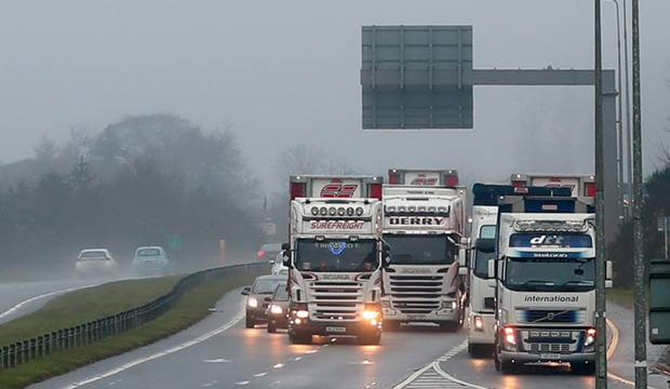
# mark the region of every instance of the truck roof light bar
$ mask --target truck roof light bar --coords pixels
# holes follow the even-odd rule
[[[571,221],[547,220],[543,221],[533,220],[516,220],[513,226],[514,230],[521,232],[557,232],[580,233],[588,231],[589,226],[587,221]]]

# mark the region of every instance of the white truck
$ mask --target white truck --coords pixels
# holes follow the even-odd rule
[[[381,241],[381,188],[383,179],[379,177],[345,176],[339,177],[314,176],[292,176],[290,184],[291,198],[290,209],[288,254],[284,263],[289,269],[289,291],[290,297],[288,331],[290,341],[295,344],[311,343],[312,335],[331,336],[356,336],[360,344],[379,344],[381,337],[382,320],[380,303],[381,289],[381,263],[383,247]]]
[[[506,193],[505,188],[498,185],[476,184],[472,188],[473,205],[470,228],[470,238],[468,288],[468,314],[467,318],[468,338],[468,351],[471,356],[476,357],[492,353],[495,337],[495,279],[488,276],[488,261],[495,258],[495,243],[497,219],[498,215],[497,196]]]
[[[596,192],[596,187],[595,176],[586,174],[581,175],[561,174],[539,174],[515,173],[510,176],[510,184],[515,188],[538,187],[569,188],[572,193],[572,197],[590,197],[595,198]]]
[[[458,182],[445,180],[453,171],[414,171],[393,169],[389,171],[389,180],[396,184],[383,186],[383,239],[388,248],[389,255],[384,262],[382,299],[381,299],[385,329],[398,329],[401,323],[418,322],[429,322],[438,324],[445,330],[457,330],[463,322],[464,315],[465,289],[462,278],[467,272],[465,265],[465,251],[462,245],[465,235],[465,211],[466,191],[463,187],[447,186]]]
[[[524,195],[499,196],[499,212],[495,259],[489,261],[488,276],[496,278],[496,313],[494,358],[496,369],[505,373],[512,372],[527,363],[552,363],[569,362],[573,371],[580,373],[593,373],[595,364],[595,341],[597,336],[595,328],[595,218],[592,209],[592,198],[572,198],[572,191],[568,188],[527,187]],[[607,262],[607,277],[611,278],[611,264]]]

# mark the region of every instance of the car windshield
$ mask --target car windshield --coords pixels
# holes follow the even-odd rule
[[[89,251],[85,252],[82,252],[79,257],[79,260],[103,260],[107,259],[107,254],[103,251]]]
[[[378,268],[379,264],[377,257],[376,245],[376,241],[372,240],[361,240],[353,242],[348,240],[328,240],[305,239],[298,241],[295,263],[296,270],[305,271],[338,272],[369,272]]]
[[[273,298],[274,301],[288,301],[289,297],[286,285],[282,284],[281,284],[276,288]]]
[[[390,234],[383,237],[390,247],[390,263],[395,264],[449,264],[453,263],[458,251],[455,245],[444,235],[433,235],[429,236],[423,235],[400,235]]]
[[[255,282],[253,288],[252,293],[257,294],[273,294],[278,285],[282,282],[280,279],[260,279]]]
[[[495,258],[495,251],[487,252],[482,251],[479,249],[475,249],[475,260],[474,267],[473,271],[476,276],[480,278],[488,278],[488,261]],[[485,225],[480,228],[479,239],[495,239],[496,226],[494,225]]]
[[[160,256],[161,254],[160,250],[158,249],[142,249],[138,251],[137,256],[140,257]]]
[[[590,290],[594,288],[595,282],[595,261],[592,257],[587,259],[577,258],[507,258],[505,284],[509,288],[515,290],[530,290],[543,291],[566,290]]]

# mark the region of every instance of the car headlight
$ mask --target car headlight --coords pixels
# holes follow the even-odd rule
[[[253,297],[249,297],[247,302],[249,307],[253,308],[257,308],[258,307],[258,303],[257,299]]]
[[[297,318],[299,318],[303,319],[308,318],[309,315],[308,311],[304,310],[298,310],[295,314]]]
[[[282,314],[283,310],[282,309],[279,305],[272,305],[270,309],[270,312],[273,314],[278,315]]]

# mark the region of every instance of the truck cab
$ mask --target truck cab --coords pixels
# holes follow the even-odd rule
[[[581,373],[593,373],[595,365],[595,336],[606,336],[595,333],[595,218],[592,198],[574,198],[569,188],[527,187],[522,195],[515,194],[498,197],[498,224],[496,242],[496,259],[490,260],[488,274],[496,280],[495,338],[494,357],[496,369],[505,373],[515,371],[527,363],[570,363],[572,370]],[[611,278],[611,265],[608,261],[608,278]]]
[[[381,339],[382,322],[380,301],[381,295],[381,269],[383,246],[381,242],[381,202],[379,198],[357,197],[373,194],[381,196],[381,178],[349,177],[299,176],[292,179],[291,184],[299,183],[305,186],[299,190],[292,188],[292,192],[305,196],[317,195],[317,197],[296,197],[291,200],[290,208],[288,256],[285,263],[289,268],[289,292],[290,296],[288,330],[290,342],[298,344],[311,343],[312,335],[329,336],[355,336],[360,344],[378,344]],[[366,181],[379,182],[379,190],[362,187]]]
[[[400,327],[401,323],[420,322],[436,323],[446,330],[456,331],[464,321],[465,286],[462,277],[467,270],[465,266],[465,251],[462,244],[464,238],[466,189],[447,185],[458,184],[454,177],[455,171],[423,171],[390,169],[389,181],[395,184],[383,186],[383,238],[389,252],[383,272],[383,292],[381,300],[384,320],[384,328],[392,330]]]

